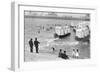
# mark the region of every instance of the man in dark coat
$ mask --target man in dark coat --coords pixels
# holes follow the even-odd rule
[[[31,54],[33,51],[33,44],[32,37],[29,42],[30,50]]]
[[[38,48],[40,43],[37,39],[36,37],[34,43],[36,49],[36,53],[40,53],[38,52],[39,48]]]

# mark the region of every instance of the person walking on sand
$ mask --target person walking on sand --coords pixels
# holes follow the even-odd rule
[[[33,52],[33,44],[32,37],[29,41],[30,51],[32,54]]]
[[[36,37],[34,43],[36,49],[36,53],[39,53],[38,49],[39,51],[39,45],[40,43],[37,39]]]

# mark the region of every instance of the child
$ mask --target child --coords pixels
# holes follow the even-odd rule
[[[56,50],[54,49],[56,48],[52,47],[53,52]]]
[[[59,54],[58,58],[59,57],[62,57],[62,49],[60,49]]]
[[[78,60],[79,56],[79,49],[76,49],[76,57]]]
[[[76,54],[75,49],[73,49],[72,52],[72,57],[75,58]]]

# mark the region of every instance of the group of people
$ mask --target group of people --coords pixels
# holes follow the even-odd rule
[[[59,57],[65,59],[69,59],[69,57],[66,53],[66,51],[62,52],[62,49],[60,49],[58,56]],[[72,52],[72,58],[74,58],[78,59],[79,57],[79,49],[73,49]]]
[[[73,49],[72,53],[72,57],[75,58],[77,58],[78,60],[79,56],[79,49]]]
[[[39,53],[39,46],[40,42],[36,39],[38,38],[35,38],[34,43],[32,38],[29,40],[30,52],[33,53],[33,45],[35,47],[36,51],[36,53]],[[66,53],[66,51],[63,51],[61,48],[59,51],[58,57],[62,58],[63,59],[69,59],[69,57]],[[79,49],[73,49],[72,52],[72,57],[75,58],[79,58]],[[51,48],[53,49],[54,52],[55,50],[55,48]]]
[[[62,49],[60,49],[58,57],[62,58],[63,59],[69,59],[68,54],[67,56],[66,51],[62,52]]]
[[[34,43],[32,38],[29,40],[30,52],[33,53],[33,44],[35,46],[36,52],[37,53],[39,53],[39,46],[40,42],[36,39],[38,38],[35,38]]]

